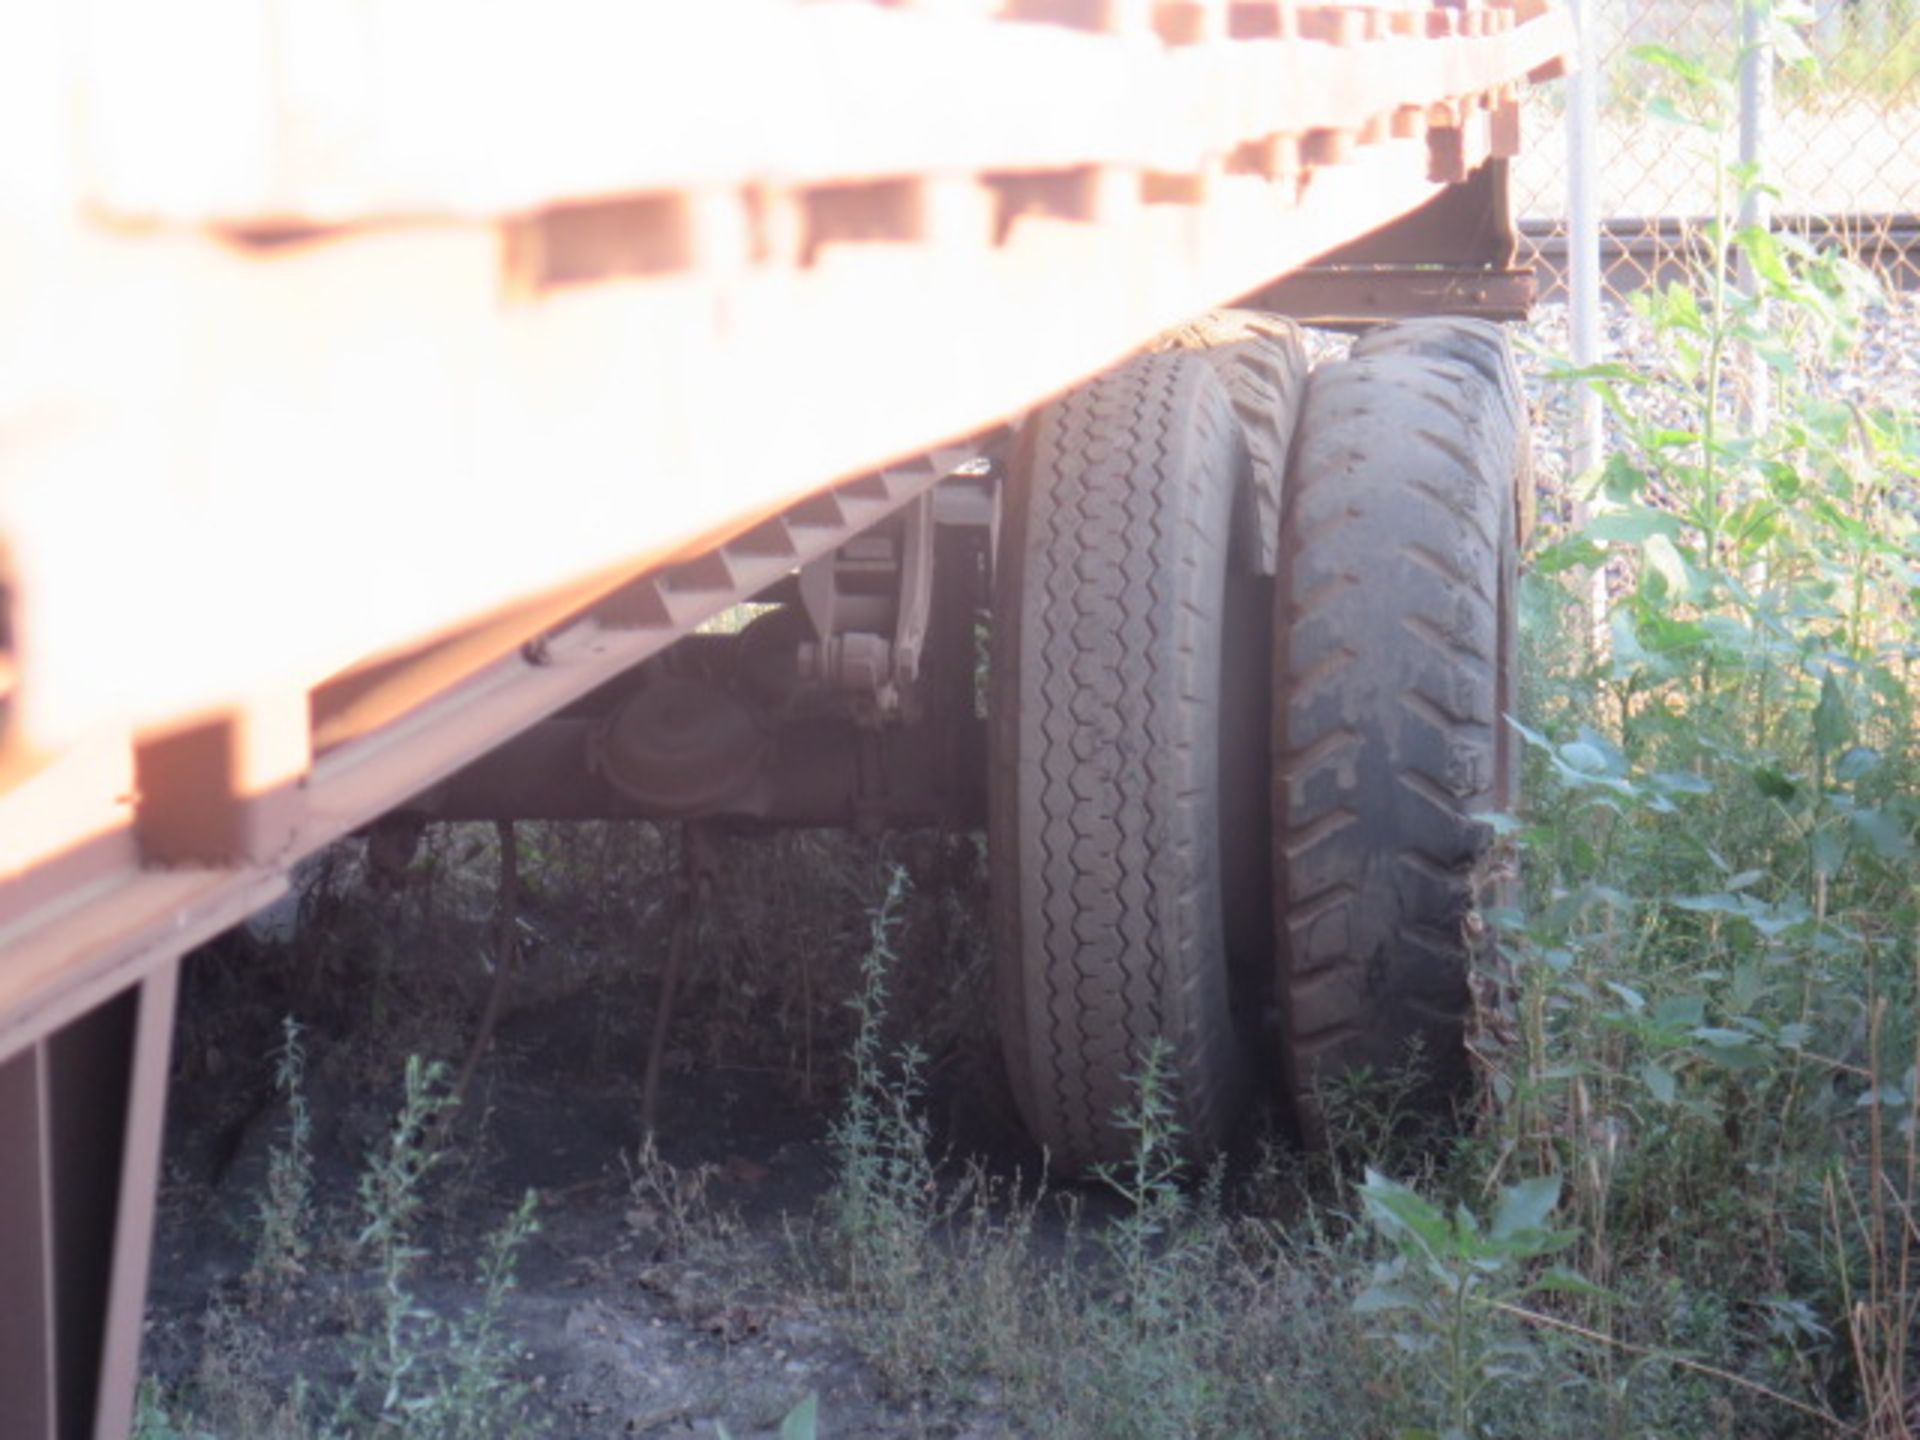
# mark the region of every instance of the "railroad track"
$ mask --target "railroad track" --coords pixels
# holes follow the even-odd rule
[[[1602,285],[1613,293],[1628,293],[1648,285],[1689,278],[1708,254],[1705,218],[1662,217],[1645,219],[1617,218],[1603,225],[1601,237]],[[1861,214],[1857,215],[1790,215],[1775,217],[1775,230],[1798,235],[1820,244],[1838,245],[1897,289],[1920,289],[1920,216]],[[1564,301],[1567,295],[1567,235],[1563,221],[1526,220],[1521,223],[1522,259],[1535,265],[1539,298],[1544,301]]]

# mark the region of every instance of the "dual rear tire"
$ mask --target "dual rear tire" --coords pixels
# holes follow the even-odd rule
[[[1299,337],[1284,320],[1230,314],[1175,332],[1158,348],[1054,402],[1025,426],[1003,513],[990,696],[990,856],[997,997],[1008,1076],[1022,1116],[1057,1168],[1080,1173],[1130,1153],[1139,1076],[1156,1053],[1162,1099],[1192,1159],[1220,1146],[1254,1080],[1276,1078],[1311,1139],[1323,1126],[1322,1098],[1341,1076],[1421,1067],[1420,1093],[1442,1104],[1462,1083],[1468,994],[1463,928],[1487,831],[1472,817],[1511,801],[1512,564],[1525,465],[1524,414],[1501,332],[1473,322],[1418,322],[1375,332],[1307,383]]]
[[[1261,623],[1264,595],[1234,574],[1232,532],[1250,472],[1248,445],[1211,368],[1172,353],[1143,357],[1052,404],[1025,428],[1003,522],[990,693],[989,861],[1001,1034],[1014,1096],[1029,1129],[1059,1168],[1073,1173],[1122,1159],[1132,1142],[1119,1118],[1133,1108],[1135,1079],[1157,1046],[1169,1112],[1194,1153],[1219,1143],[1244,1096],[1253,1031],[1247,995],[1234,988],[1236,913],[1259,904],[1229,876],[1228,793],[1257,779],[1262,739],[1242,714],[1250,687],[1227,684],[1232,638]]]

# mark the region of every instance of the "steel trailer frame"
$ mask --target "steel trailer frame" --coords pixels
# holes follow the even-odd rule
[[[926,493],[1027,409],[1122,357],[1173,322],[1266,286],[1270,306],[1352,321],[1436,306],[1511,314],[1528,299],[1504,209],[1504,159],[1519,146],[1517,86],[1557,73],[1569,32],[1546,0],[1436,5],[1293,4],[1291,0],[930,0],[912,5],[734,0],[656,8],[601,0],[374,0],[369,5],[36,0],[0,16],[0,778],[0,1386],[8,1435],[120,1437],[131,1421],[179,955],[280,895],[298,859],[371,821]],[[1302,277],[1303,265],[1406,216],[1400,228]]]

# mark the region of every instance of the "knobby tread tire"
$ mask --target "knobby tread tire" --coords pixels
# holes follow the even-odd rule
[[[1284,478],[1294,422],[1308,380],[1309,361],[1299,327],[1290,319],[1257,311],[1226,310],[1209,313],[1164,333],[1148,348],[1153,351],[1186,350],[1203,354],[1225,387],[1248,444],[1252,482],[1246,493],[1253,510],[1236,529],[1246,553],[1233,557],[1251,572],[1270,577],[1276,573]]]
[[[1222,1138],[1245,1090],[1245,1046],[1229,980],[1220,861],[1221,686],[1232,513],[1249,471],[1246,443],[1214,371],[1186,355],[1144,355],[1050,405],[1024,427],[1004,512],[990,683],[990,871],[998,1001],[1009,1076],[1022,1116],[1057,1168],[1073,1173],[1125,1158],[1135,1139],[1118,1118],[1135,1106],[1135,1080],[1156,1038],[1168,1048],[1167,1096],[1191,1157],[1206,1155]]]
[[[1290,464],[1276,599],[1273,794],[1277,958],[1276,993],[1287,1084],[1308,1139],[1324,1139],[1329,1086],[1360,1071],[1412,1080],[1411,1097],[1422,1109],[1442,1108],[1467,1081],[1465,1037],[1471,1007],[1465,933],[1475,869],[1491,837],[1474,815],[1511,806],[1516,772],[1510,728],[1514,650],[1513,615],[1518,494],[1530,488],[1524,409],[1503,336],[1488,337],[1471,322],[1422,322],[1375,332],[1344,361],[1317,369],[1307,394]]]
[[[1501,411],[1519,439],[1519,469],[1531,480],[1531,416],[1506,327],[1495,322],[1462,317],[1421,317],[1381,326],[1356,339],[1350,351],[1351,359],[1394,354],[1425,356],[1438,361],[1453,361],[1469,366],[1500,394]],[[1529,482],[1516,493],[1515,523],[1517,544],[1523,550],[1531,536],[1537,515],[1537,495]]]

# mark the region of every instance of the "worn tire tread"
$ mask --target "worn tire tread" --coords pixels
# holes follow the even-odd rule
[[[1276,597],[1273,791],[1277,1002],[1287,1088],[1310,1139],[1325,1137],[1328,1083],[1364,1070],[1382,1077],[1404,1072],[1417,1055],[1424,1071],[1415,1098],[1438,1105],[1457,1095],[1467,1073],[1464,1037],[1470,1004],[1464,923],[1472,903],[1472,874],[1491,837],[1474,816],[1511,803],[1513,763],[1503,711],[1511,699],[1513,577],[1519,493],[1528,483],[1525,411],[1504,334],[1477,322],[1423,321],[1379,329],[1355,344],[1347,360],[1320,367],[1308,389],[1289,465]]]
[[[1220,689],[1219,606],[1235,491],[1245,483],[1247,447],[1214,371],[1180,354],[1144,355],[1053,403],[1024,429],[1006,512],[991,677],[990,859],[998,999],[1010,1078],[1022,1115],[1057,1167],[1072,1173],[1124,1158],[1134,1138],[1117,1119],[1134,1104],[1133,1082],[1155,1037],[1169,1045],[1168,1098],[1194,1157],[1220,1142],[1244,1089],[1244,1045],[1229,997],[1220,912],[1215,735]]]

